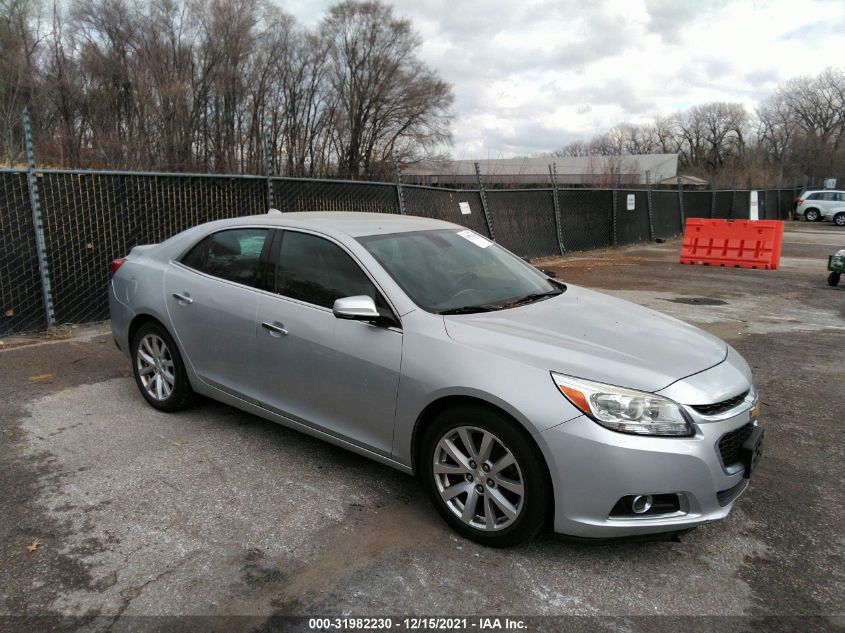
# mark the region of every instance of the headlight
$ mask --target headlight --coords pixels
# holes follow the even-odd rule
[[[635,434],[669,436],[688,436],[693,434],[692,428],[686,420],[678,404],[666,398],[649,393],[637,391],[576,378],[552,372],[552,378],[559,389],[572,404],[599,424],[615,431]]]

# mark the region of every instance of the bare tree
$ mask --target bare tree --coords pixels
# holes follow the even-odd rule
[[[1,142],[3,159],[12,164],[23,160],[22,143],[23,131],[21,117],[22,109],[27,106],[34,110],[34,116],[38,116],[38,103],[41,96],[40,70],[38,63],[39,53],[45,37],[41,4],[36,0],[0,0],[0,120],[4,133]]]
[[[553,152],[552,155],[559,157],[584,157],[590,155],[590,147],[588,143],[584,141],[573,141],[562,148]]]
[[[317,29],[304,29],[270,0],[0,0],[0,161],[19,164],[23,159],[21,109],[31,109],[39,160],[46,165],[261,173],[264,135],[268,133],[275,172],[291,175],[385,176],[391,155],[408,162],[439,155],[450,140],[452,88],[419,60],[420,39],[410,24],[380,0],[344,0],[330,8]],[[845,68],[830,68],[817,75],[789,79],[758,107],[753,119],[740,103],[707,103],[646,123],[621,123],[589,140],[573,142],[555,153],[560,156],[623,157],[630,154],[678,153],[682,170],[720,181],[751,179],[773,183],[787,178],[817,183],[824,177],[845,177]]]
[[[798,77],[788,81],[779,88],[773,99],[783,110],[784,120],[781,124],[781,135],[789,131],[789,144],[794,158],[804,173],[812,178],[835,172],[842,169],[843,134],[845,130],[845,72],[841,69],[828,69],[814,77]]]
[[[607,132],[597,136],[588,142],[576,141],[569,144],[553,154],[560,156],[611,156],[659,153],[661,149],[654,124],[620,124],[612,128]]]
[[[357,2],[346,0],[331,7],[319,33],[326,43],[329,63],[328,78],[338,106],[334,125],[340,174],[348,176],[358,176],[371,170],[374,163],[395,152],[406,158],[450,140],[449,109],[453,102],[452,89],[416,57],[421,42],[408,20],[396,18],[391,7],[379,1]]]

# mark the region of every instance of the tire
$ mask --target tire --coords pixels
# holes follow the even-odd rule
[[[812,222],[818,221],[821,219],[821,215],[818,209],[812,208],[805,211],[804,216],[807,221]]]
[[[845,213],[838,213],[834,216],[833,220],[836,225],[839,226],[845,227]]]
[[[527,434],[512,418],[497,410],[478,405],[460,405],[441,412],[427,428],[421,441],[418,470],[432,503],[447,523],[461,535],[480,544],[493,547],[510,547],[532,538],[546,526],[551,492],[544,460],[539,450]],[[514,460],[514,464],[503,467],[502,460],[509,457]],[[447,490],[454,487],[461,488],[449,499]],[[489,451],[484,451],[485,439],[489,439]],[[468,511],[467,502],[474,503],[473,511]],[[481,461],[483,451],[488,453],[486,461]],[[467,441],[473,445],[469,450],[466,446]],[[495,473],[497,463],[502,470]]]
[[[158,410],[165,412],[175,412],[189,407],[194,401],[194,395],[179,350],[172,337],[160,323],[151,321],[141,325],[132,340],[132,363],[135,380],[142,395],[149,404]]]
[[[828,278],[828,284],[831,286],[837,286],[840,280],[840,278],[841,274],[837,272],[831,272]]]

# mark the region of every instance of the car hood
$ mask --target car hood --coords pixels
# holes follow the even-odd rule
[[[702,330],[659,312],[597,292],[570,285],[563,294],[535,303],[494,312],[443,317],[448,335],[457,342],[510,357],[520,362],[552,371],[607,383],[651,392],[659,390],[676,381],[721,363],[727,356],[727,344]]]

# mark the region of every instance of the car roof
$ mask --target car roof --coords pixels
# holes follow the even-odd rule
[[[276,213],[241,217],[229,221],[234,225],[259,221],[263,224],[272,224],[280,227],[303,228],[340,232],[352,237],[359,237],[378,234],[387,234],[416,231],[444,229],[460,229],[465,228],[445,221],[422,217],[380,213],[354,212],[319,212],[304,212]]]

